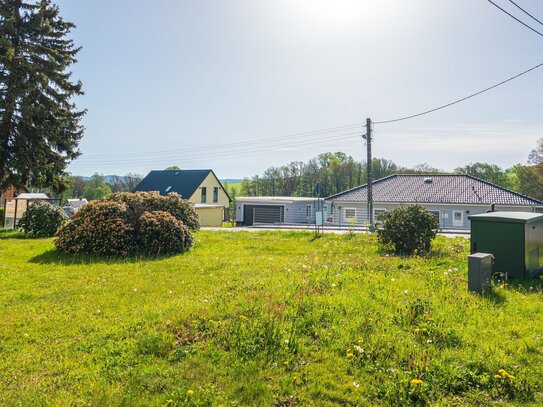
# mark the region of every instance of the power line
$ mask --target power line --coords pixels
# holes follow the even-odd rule
[[[486,0],[506,14],[515,20],[529,29],[543,37],[543,33],[540,32],[535,29],[522,21],[501,7],[491,0]]]
[[[502,85],[513,80],[530,72],[542,66],[543,66],[543,62],[518,74],[498,83],[494,85],[472,94],[444,105],[435,108],[419,113],[407,116],[394,119],[379,121],[374,121],[373,124],[382,124],[401,121],[406,120],[428,114],[446,108],[464,101],[479,95]]]
[[[85,155],[86,158],[91,159],[113,158],[126,157],[144,156],[146,157],[154,155],[175,154],[181,152],[192,152],[204,150],[206,151],[213,150],[217,150],[257,144],[265,144],[287,139],[289,140],[299,138],[313,137],[319,135],[351,130],[358,128],[363,127],[363,122],[322,129],[290,134],[282,136],[268,138],[257,140],[228,143],[206,146],[178,149],[160,150],[137,153],[105,154],[89,155]]]
[[[220,158],[221,161],[236,160],[250,156],[255,156],[270,155],[270,149],[260,149],[249,151],[241,152],[238,154],[233,154],[229,153]],[[152,166],[152,165],[161,166],[170,165],[172,161],[164,160],[155,160],[155,162],[141,162],[141,164]],[[214,160],[218,157],[207,157],[201,158],[195,157],[189,157],[187,158],[183,158],[180,164],[183,165],[183,163],[197,161],[204,161],[207,158]],[[100,168],[113,168],[121,165],[124,163],[119,161],[115,162],[111,161],[112,162],[104,163],[99,165]],[[318,147],[328,147],[330,148],[337,147],[337,140],[331,140],[329,141],[320,143]],[[91,165],[88,163],[79,163],[75,160],[74,164],[79,168],[95,169],[98,165]],[[359,141],[360,133],[356,137],[352,137],[349,139],[344,140],[344,142],[353,143],[358,143]]]
[[[516,3],[515,1],[511,0],[509,0],[511,3],[527,15],[540,24],[543,25],[543,22],[542,22],[527,11]]]
[[[269,141],[266,145],[251,144],[241,147],[229,147],[216,151],[210,151],[206,148],[201,151],[177,153],[165,153],[159,156],[153,157],[134,157],[121,159],[125,163],[134,162],[143,162],[160,160],[166,158],[172,158],[179,159],[187,157],[210,157],[219,156],[225,154],[237,154],[243,151],[251,151],[255,149],[263,148],[271,151],[275,148],[287,147],[293,145],[300,146],[313,144],[328,140],[338,140],[346,137],[350,137],[361,134],[359,131],[353,132],[329,135],[322,135],[318,137],[314,137],[310,140],[274,141],[271,145]],[[121,161],[116,157],[111,157],[87,159],[83,157],[79,160],[82,162],[95,163],[102,163],[110,161],[116,162]]]
[[[258,152],[265,152],[269,154],[275,150],[283,148],[308,146],[314,144],[335,143],[340,140],[354,140],[359,138],[361,133],[357,132],[338,136],[332,138],[318,139],[310,141],[295,141],[286,143],[282,143],[272,146],[253,147],[234,151],[219,151],[212,153],[201,153],[182,156],[170,157],[162,157],[143,159],[122,160],[122,163],[136,163],[143,164],[162,163],[166,160],[175,159],[179,161],[186,161],[207,158],[211,158],[238,157],[247,154],[252,154]],[[92,162],[75,160],[80,165],[91,166],[113,164],[119,164],[120,160],[110,159]]]

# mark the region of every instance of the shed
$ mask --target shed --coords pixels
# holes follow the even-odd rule
[[[217,227],[221,226],[223,220],[224,214],[224,208],[222,205],[202,204],[193,204],[199,217],[199,221],[201,226],[210,226]]]
[[[495,257],[493,271],[506,273],[513,278],[523,278],[535,275],[543,264],[543,214],[524,212],[490,212],[483,214],[469,216],[471,227],[471,253],[479,252],[490,253]]]

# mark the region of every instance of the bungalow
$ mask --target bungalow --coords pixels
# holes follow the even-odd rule
[[[419,204],[438,217],[442,228],[447,229],[469,229],[470,223],[467,216],[484,213],[490,210],[491,206],[500,211],[530,211],[543,210],[543,202],[468,175],[392,175],[373,182],[373,203],[374,220],[378,222],[379,214],[402,205]],[[367,203],[367,185],[363,185],[347,191],[330,196],[325,199],[331,206],[332,215],[329,220],[333,224],[354,224],[361,225],[368,222]]]
[[[165,195],[174,192],[193,203],[198,214],[202,226],[220,226],[225,218],[226,213],[225,209],[229,208],[230,198],[213,171],[209,169],[203,170],[173,170],[151,171],[136,187],[134,191],[156,192]]]
[[[67,201],[63,208],[65,212],[70,218],[83,206],[88,203],[87,199],[83,198],[81,199],[67,199]]]

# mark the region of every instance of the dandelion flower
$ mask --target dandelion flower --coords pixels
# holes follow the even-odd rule
[[[507,373],[504,369],[499,369],[498,372],[499,374],[503,375]]]
[[[501,380],[502,378],[502,376],[498,374],[495,374],[494,377],[495,380]]]
[[[191,397],[193,394],[194,393],[193,390],[189,389],[188,391],[187,389],[187,397]]]
[[[418,379],[412,379],[411,382],[412,385],[417,386],[421,385],[423,382],[422,380]]]

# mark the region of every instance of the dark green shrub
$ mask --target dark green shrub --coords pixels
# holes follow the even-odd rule
[[[436,216],[430,213],[423,207],[419,205],[410,205],[397,208],[389,212],[383,213],[380,217],[381,224],[377,232],[379,244],[382,244],[384,249],[398,254],[409,255],[415,253],[427,253],[430,249],[431,241],[435,238],[439,225],[439,221]]]
[[[156,193],[146,192],[140,192],[132,193],[123,192],[112,194],[105,199],[118,202],[122,202],[126,204],[130,223],[133,224],[137,223],[144,212],[164,211],[169,213],[184,224],[191,230],[196,230],[200,228],[198,216],[193,205],[189,201],[182,199],[180,195],[176,193],[171,193],[166,196],[162,196]]]
[[[18,223],[18,228],[22,229],[25,234],[37,237],[49,237],[54,236],[57,231],[62,225],[68,221],[68,218],[62,208],[52,205],[46,201],[41,200],[31,201],[31,202]]]
[[[55,244],[59,250],[75,254],[125,255],[133,251],[139,251],[145,253],[176,253],[189,249],[193,240],[188,228],[199,229],[198,217],[192,205],[188,201],[182,200],[178,194],[171,194],[165,197],[153,193],[143,192],[136,193],[116,193],[84,206],[74,215],[71,222],[59,230]]]
[[[145,211],[139,219],[139,241],[141,249],[149,253],[176,253],[188,250],[192,245],[193,238],[188,229],[184,224],[168,212],[162,211],[149,212]]]
[[[84,206],[74,214],[71,222],[59,229],[55,243],[58,249],[65,252],[76,254],[125,255],[136,248],[134,229],[127,221],[127,209],[125,204],[119,202],[99,201],[93,201]]]

